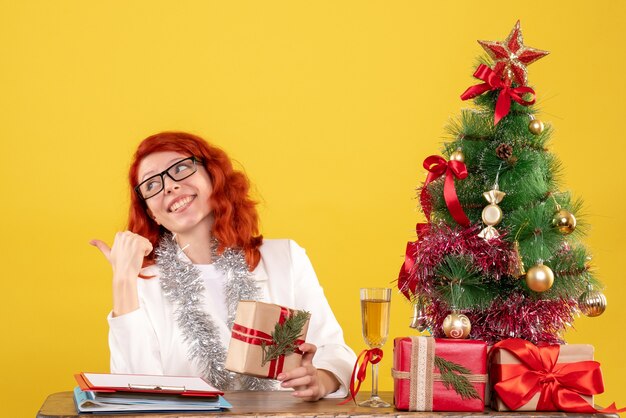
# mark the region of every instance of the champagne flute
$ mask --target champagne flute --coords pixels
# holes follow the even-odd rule
[[[362,331],[365,342],[371,348],[381,348],[385,343],[388,337],[389,329],[391,288],[361,288],[360,291],[362,326]],[[367,400],[359,403],[359,406],[372,407],[389,407],[390,404],[382,400],[378,395],[378,364],[372,364],[372,390],[371,397]]]

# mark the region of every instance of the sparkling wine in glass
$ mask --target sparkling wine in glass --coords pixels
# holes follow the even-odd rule
[[[385,343],[388,338],[389,328],[391,288],[362,288],[360,290],[362,329],[363,336],[366,343],[370,348],[381,348]],[[372,364],[372,390],[371,397],[367,400],[359,403],[359,406],[372,407],[389,407],[390,404],[382,400],[378,395],[378,364]]]

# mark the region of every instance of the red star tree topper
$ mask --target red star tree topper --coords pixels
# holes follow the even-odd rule
[[[512,77],[511,81],[523,86],[527,84],[527,66],[532,63],[549,54],[549,52],[525,46],[523,43],[522,33],[519,19],[508,36],[503,42],[493,41],[478,41],[479,43],[496,62],[494,69],[495,73],[504,79]]]

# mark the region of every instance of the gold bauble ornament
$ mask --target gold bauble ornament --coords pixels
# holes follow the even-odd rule
[[[588,289],[579,297],[578,302],[578,306],[583,314],[589,317],[596,317],[602,314],[606,309],[607,305],[607,301],[605,295],[601,292],[597,290],[594,290],[592,286],[588,284]]]
[[[539,135],[543,132],[544,128],[544,126],[543,122],[537,119],[534,119],[529,123],[528,128],[531,133],[535,135]]]
[[[554,274],[550,268],[542,263],[539,263],[528,270],[526,274],[526,282],[528,286],[532,291],[537,292],[543,292],[548,290],[552,287],[554,280]]]
[[[449,160],[451,161],[455,161],[464,162],[464,155],[462,152],[461,148],[457,148],[457,150],[452,153],[451,154]]]
[[[464,339],[468,337],[471,331],[471,323],[469,319],[466,315],[462,314],[457,311],[452,311],[444,320],[442,326],[443,330],[445,334],[448,338],[459,339]]]
[[[566,235],[571,233],[575,230],[577,221],[574,215],[570,212],[564,209],[559,209],[555,214],[552,221],[552,225],[558,229],[560,233]]]

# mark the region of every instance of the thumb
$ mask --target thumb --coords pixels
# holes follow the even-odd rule
[[[106,258],[109,262],[110,261],[110,257],[111,249],[106,243],[100,240],[96,239],[92,239],[89,243],[90,245],[94,246],[99,249]]]

